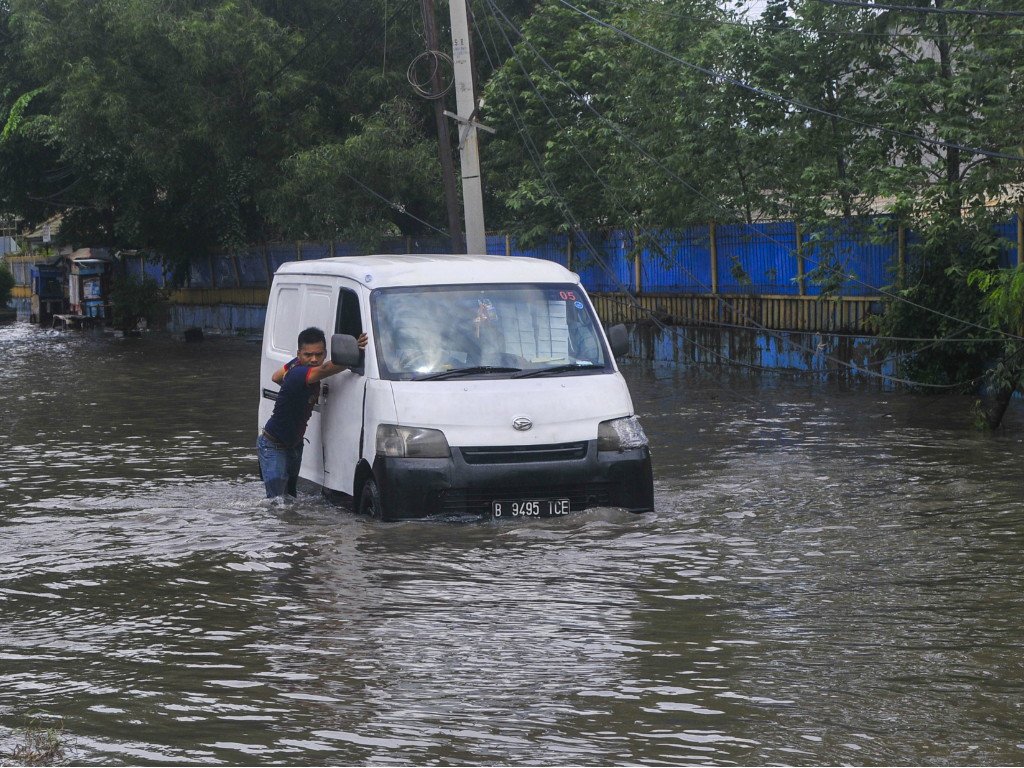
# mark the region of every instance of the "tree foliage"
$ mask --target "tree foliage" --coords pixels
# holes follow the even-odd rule
[[[408,100],[395,98],[369,116],[355,118],[362,130],[337,143],[325,143],[297,153],[286,160],[283,167],[285,182],[268,196],[271,209],[285,225],[286,235],[294,237],[330,237],[339,235],[355,240],[372,251],[382,234],[397,231],[406,236],[433,234],[422,222],[441,221],[446,215],[437,191],[442,183],[436,142],[425,134],[422,117]],[[351,178],[372,180],[374,192],[394,203],[395,207],[382,207],[380,198],[353,182]]]
[[[5,261],[0,261],[0,309],[6,308],[12,297],[13,289],[16,283],[14,274]]]
[[[114,325],[127,332],[135,330],[144,318],[148,324],[152,324],[159,319],[161,305],[166,299],[166,291],[151,277],[144,275],[140,278],[128,275],[118,275],[113,280],[110,294]]]
[[[381,34],[386,15],[395,17],[396,4],[298,0],[292,3],[251,0],[12,0],[3,22],[18,51],[11,65],[22,77],[0,104],[14,133],[27,144],[11,154],[18,157],[40,156],[34,167],[18,170],[0,180],[0,202],[27,197],[15,177],[60,178],[59,189],[47,189],[45,203],[36,210],[8,201],[6,207],[32,221],[59,209],[65,214],[60,237],[69,242],[148,249],[160,254],[181,274],[190,260],[204,256],[210,247],[232,247],[281,236],[310,237],[348,231],[366,216],[318,217],[302,210],[310,190],[309,167],[360,135],[365,145],[386,143],[395,126],[373,117],[399,93],[406,94],[403,51],[417,49],[405,1],[402,26],[389,28],[387,62]],[[418,151],[391,162],[411,161],[423,183],[417,206],[428,212],[441,196],[430,176],[436,176],[437,158]],[[417,113],[430,105],[418,104],[407,110],[408,143],[428,146],[429,126]],[[354,196],[353,183],[337,175],[321,200],[335,211]],[[377,200],[374,220],[392,227]],[[292,190],[299,198],[285,201],[283,190]]]

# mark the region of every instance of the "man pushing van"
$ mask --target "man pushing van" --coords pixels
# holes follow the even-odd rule
[[[280,386],[273,412],[257,442],[259,460],[268,499],[287,495],[296,496],[296,486],[302,460],[304,432],[320,393],[320,382],[349,368],[336,365],[327,359],[327,346],[324,331],[312,326],[299,333],[296,357],[272,375],[272,381]],[[364,332],[357,339],[358,349],[365,350],[368,338]]]

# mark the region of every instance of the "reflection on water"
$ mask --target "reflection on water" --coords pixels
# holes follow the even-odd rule
[[[80,763],[155,762],[420,763],[1023,763],[1020,709],[1024,701],[1022,577],[1024,410],[1015,402],[1002,433],[987,436],[968,429],[965,401],[851,391],[733,375],[730,385],[766,404],[760,408],[666,365],[627,369],[635,402],[654,448],[658,512],[640,517],[605,509],[560,520],[493,524],[370,523],[309,497],[281,507],[265,502],[255,469],[258,346],[225,338],[189,347],[168,338],[113,339],[103,334],[56,334],[19,324],[0,326],[0,721],[7,736],[39,708],[63,718]]]

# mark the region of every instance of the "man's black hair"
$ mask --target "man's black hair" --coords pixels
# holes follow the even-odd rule
[[[316,327],[309,327],[298,334],[298,349],[301,350],[303,346],[308,345],[324,344],[326,348],[326,340],[324,332],[320,329]]]

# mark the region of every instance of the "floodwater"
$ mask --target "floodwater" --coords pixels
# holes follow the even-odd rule
[[[531,764],[1024,764],[1024,492],[1024,406],[1014,402],[1003,430],[991,435],[971,431],[966,399],[914,397],[734,371],[728,385],[761,404],[739,399],[697,372],[660,364],[625,367],[637,410],[653,443],[658,511],[637,516],[611,509],[515,524],[372,523],[309,497],[279,508],[263,501],[254,450],[258,345],[227,337],[187,346],[166,336],[119,340],[98,332],[58,334],[19,323],[0,326],[0,748],[8,751],[28,718],[61,719],[75,763],[382,764],[526,763]]]

